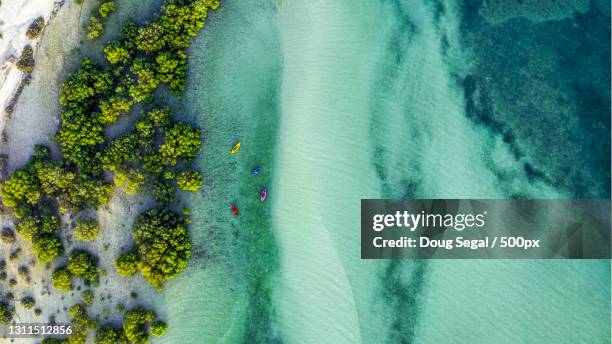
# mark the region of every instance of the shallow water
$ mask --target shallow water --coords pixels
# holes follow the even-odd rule
[[[159,342],[171,343],[232,342],[359,343],[414,342],[421,343],[610,342],[610,261],[364,261],[359,258],[359,206],[361,198],[536,198],[609,197],[609,136],[597,134],[609,131],[609,62],[609,36],[609,6],[598,2],[587,10],[581,1],[576,12],[547,3],[540,8],[528,1],[529,9],[483,6],[476,0],[462,6],[420,1],[258,1],[245,2],[227,1],[210,18],[191,50],[190,79],[186,97],[177,102],[183,116],[203,128],[206,136],[198,164],[208,179],[204,191],[184,197],[192,210],[195,253],[187,272],[167,285],[160,303],[172,329]],[[262,187],[269,187],[269,200],[263,204],[257,197]],[[514,43],[517,39],[531,46],[530,54],[523,53]],[[235,201],[242,215],[235,219],[228,206]],[[242,151],[232,157],[228,150],[240,140]],[[263,174],[251,178],[249,171],[256,166],[263,166]],[[565,50],[554,42],[581,42]],[[568,73],[568,65],[579,63],[579,73]],[[604,142],[594,147],[593,136]],[[583,74],[594,76],[589,84]]]

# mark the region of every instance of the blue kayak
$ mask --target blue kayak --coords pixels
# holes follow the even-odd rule
[[[251,175],[254,176],[258,175],[261,171],[262,170],[261,167],[256,167],[256,168],[252,170]]]

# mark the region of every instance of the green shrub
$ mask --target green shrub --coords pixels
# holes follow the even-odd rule
[[[135,42],[137,49],[148,53],[158,51],[162,49],[166,44],[167,40],[166,33],[163,27],[158,23],[154,22],[146,26],[138,28],[137,33],[135,37]]]
[[[161,336],[166,333],[168,329],[168,326],[164,321],[158,320],[151,324],[150,329],[151,334],[158,337]]]
[[[145,183],[145,175],[141,171],[131,168],[120,168],[115,171],[114,182],[116,186],[123,189],[127,195],[135,195],[141,191]]]
[[[194,128],[188,124],[179,122],[177,123],[166,132],[164,142],[160,147],[159,152],[167,164],[174,165],[176,164],[178,159],[182,159],[188,161],[194,158],[201,144],[200,131]]]
[[[168,51],[158,54],[155,60],[157,65],[157,75],[160,82],[165,83],[174,94],[179,94],[185,91],[185,86],[187,78],[187,55],[182,51]]]
[[[132,101],[126,98],[120,97],[111,97],[111,98],[100,101],[100,109],[101,113],[100,118],[101,122],[105,124],[110,124],[114,123],[118,120],[121,115],[127,113],[130,109],[132,105]]]
[[[6,324],[4,325],[11,323],[15,310],[7,301],[0,301],[0,324]]]
[[[169,205],[173,201],[175,194],[176,189],[171,183],[164,181],[158,181],[154,183],[152,191],[153,196],[156,201],[163,205]]]
[[[4,183],[2,186],[2,190],[1,195],[3,204],[8,207],[15,207],[20,204],[35,205],[40,199],[42,191],[40,184],[33,169],[27,167],[18,170],[8,179]]]
[[[23,265],[20,265],[18,269],[18,275],[23,278],[26,279],[29,277],[29,269],[27,266]]]
[[[128,340],[124,333],[123,329],[119,328],[116,328],[109,324],[103,324],[97,331],[94,337],[94,344],[128,344]]]
[[[64,252],[64,248],[60,238],[55,235],[51,234],[42,234],[34,238],[33,243],[33,251],[36,255],[39,262],[43,263],[47,263],[52,261]]]
[[[119,274],[123,276],[131,276],[135,274],[138,270],[138,254],[135,252],[128,252],[121,255],[116,259],[115,264],[116,269]]]
[[[30,39],[34,39],[40,36],[44,27],[45,23],[44,18],[42,17],[37,17],[31,24],[26,32],[26,36]]]
[[[151,209],[140,215],[134,223],[132,236],[136,243],[140,257],[139,268],[143,278],[155,288],[160,289],[165,281],[175,277],[186,268],[191,251],[191,246],[185,220],[175,213],[166,209]]]
[[[118,64],[122,65],[125,64],[131,60],[131,54],[129,50],[118,42],[114,41],[104,46],[103,51],[108,62],[112,64]]]
[[[66,339],[61,339],[57,338],[47,337],[42,340],[41,344],[69,344],[69,341]],[[75,2],[80,3],[84,0],[75,0]]]
[[[146,61],[146,60],[142,58],[135,59],[129,70],[135,75],[137,79],[136,83],[130,85],[129,92],[130,95],[136,103],[148,103],[152,101],[153,96],[153,92],[159,84],[159,81],[155,73],[155,65]]]
[[[68,257],[68,262],[67,267],[70,272],[73,276],[78,276],[83,277],[86,281],[91,282],[97,281],[98,277],[97,258],[87,251],[82,249],[74,249]]]
[[[83,302],[85,305],[90,306],[93,304],[94,298],[94,294],[92,290],[86,290],[81,293],[81,298]]]
[[[72,290],[72,276],[69,270],[65,267],[60,267],[55,270],[52,274],[51,279],[52,285],[57,289],[61,291],[67,292]]]
[[[94,16],[92,16],[88,25],[87,30],[88,31],[87,38],[88,40],[92,40],[98,38],[102,36],[104,32],[104,25],[102,21],[98,18]]]
[[[98,324],[98,321],[91,318],[87,313],[86,307],[82,304],[76,304],[70,307],[68,312],[71,318],[71,322],[73,333],[68,337],[68,341],[70,344],[75,343],[86,343],[87,334],[89,330],[92,330],[96,328]]]
[[[60,163],[56,162],[48,162],[36,162],[35,165],[39,181],[44,192],[51,196],[58,196],[68,193],[73,186],[76,178],[76,176],[73,172],[69,171],[62,167]]]
[[[88,316],[86,308],[83,304],[75,304],[69,308],[68,312],[72,320],[73,325],[86,329],[95,329],[97,326],[97,321],[96,321]]]
[[[138,138],[134,135],[127,135],[114,139],[105,149],[102,158],[102,163],[104,168],[111,171],[115,171],[119,166],[120,164],[138,159]]]
[[[156,316],[154,312],[150,311],[146,311],[143,307],[140,307],[130,310],[125,313],[123,326],[124,332],[128,340],[133,343],[147,343],[149,335],[147,333],[145,325],[150,322],[154,320]]]
[[[201,173],[194,171],[184,172],[179,174],[177,178],[177,183],[179,187],[183,190],[188,191],[197,191],[201,187],[203,183]]]
[[[78,240],[83,241],[91,241],[95,239],[98,235],[99,231],[99,227],[98,223],[96,219],[82,219],[76,221],[76,228],[74,233],[74,237]]]
[[[28,44],[23,50],[21,55],[16,65],[18,69],[22,72],[27,74],[32,72],[34,68],[35,64],[32,47]]]
[[[116,7],[113,1],[108,1],[101,4],[98,10],[99,13],[102,18],[107,18],[108,16],[116,11]]]
[[[28,240],[33,241],[39,236],[44,235],[49,235],[57,233],[61,230],[59,219],[55,216],[46,217],[34,216],[26,215],[16,226],[17,232],[24,238]]]

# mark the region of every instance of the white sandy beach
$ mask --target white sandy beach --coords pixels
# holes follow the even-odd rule
[[[0,6],[0,33],[3,37],[0,40],[0,109],[3,113],[0,117],[0,132],[3,131],[7,121],[7,117],[4,110],[11,102],[24,76],[24,74],[16,68],[16,62],[25,46],[30,45],[35,49],[35,55],[39,44],[40,38],[33,41],[26,37],[26,31],[33,21],[42,16],[47,24],[53,12],[59,9],[64,0],[4,0]]]

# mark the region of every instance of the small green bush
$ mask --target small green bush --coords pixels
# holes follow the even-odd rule
[[[179,187],[183,190],[188,191],[197,191],[201,187],[203,183],[201,173],[194,171],[184,172],[179,174],[177,178],[177,183]]]
[[[15,310],[7,301],[0,301],[0,324],[8,324],[12,321]]]
[[[123,276],[131,276],[135,274],[138,270],[138,254],[135,252],[128,252],[121,255],[116,259],[115,264],[116,269],[119,274]]]
[[[128,341],[124,333],[123,329],[119,328],[116,328],[109,324],[103,324],[97,331],[94,337],[94,344],[127,344]]]
[[[163,205],[169,205],[173,201],[175,194],[176,189],[171,183],[164,181],[158,181],[154,183],[152,191],[153,196],[156,201]]]
[[[72,276],[69,270],[65,267],[60,267],[55,270],[52,274],[51,279],[52,285],[57,289],[61,291],[67,292],[72,290]]]
[[[82,219],[76,221],[76,228],[74,233],[74,237],[78,240],[83,241],[91,241],[95,239],[98,235],[99,231],[99,226],[97,220],[93,219]]]
[[[138,264],[141,273],[144,279],[157,289],[161,288],[164,282],[175,277],[186,268],[191,252],[191,246],[185,220],[175,212],[165,209],[151,209],[140,215],[136,220],[133,226],[132,236],[137,245],[140,260]]]
[[[48,263],[54,260],[55,258],[64,253],[64,248],[60,238],[53,234],[43,234],[36,236],[33,240],[33,251],[37,256],[38,261],[42,263]]]
[[[73,276],[79,276],[84,278],[88,282],[93,282],[97,281],[98,277],[97,258],[87,251],[82,249],[74,249],[68,257],[68,261],[67,268]]]
[[[150,329],[151,334],[158,337],[161,336],[166,333],[168,329],[168,326],[164,321],[158,320],[151,324]]]
[[[33,48],[29,45],[27,45],[23,50],[19,60],[17,62],[17,68],[22,72],[27,74],[32,72],[34,68],[35,64],[33,53]]]
[[[40,36],[44,27],[45,23],[44,18],[42,17],[38,17],[31,24],[26,32],[26,36],[30,39],[34,39]]]
[[[102,18],[107,18],[108,16],[116,11],[116,7],[113,1],[108,1],[101,4],[98,10],[99,13]]]
[[[104,25],[102,21],[93,15],[90,19],[89,26],[88,24],[87,31],[88,31],[87,38],[88,40],[92,40],[98,38],[102,36],[104,32]]]
[[[83,302],[85,305],[90,306],[93,304],[94,298],[94,294],[92,290],[86,290],[81,293],[81,298]]]
[[[118,42],[111,42],[104,46],[103,51],[108,62],[112,64],[123,64],[129,61],[131,57],[130,51],[123,46]]]
[[[141,307],[137,307],[137,308],[129,310],[125,313],[123,326],[124,332],[127,338],[130,342],[137,343],[148,343],[149,336],[144,325],[149,322],[154,321],[156,316],[155,313],[151,311],[147,311]]]
[[[116,186],[122,188],[127,195],[135,195],[141,191],[145,183],[145,175],[140,171],[136,169],[130,168],[120,168],[115,171],[114,179],[113,180]]]

